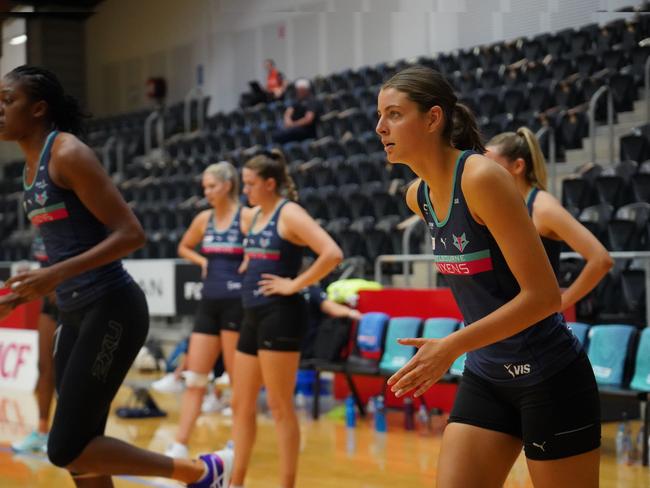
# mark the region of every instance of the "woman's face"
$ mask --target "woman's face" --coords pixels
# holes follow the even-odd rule
[[[43,101],[33,102],[24,88],[23,83],[17,80],[6,77],[0,82],[0,139],[6,141],[14,141],[22,139],[34,129],[34,125],[45,113],[47,104]]]
[[[403,163],[412,161],[419,152],[425,138],[432,137],[432,133],[439,129],[442,118],[442,110],[437,105],[425,113],[421,112],[418,105],[409,99],[405,93],[393,88],[381,89],[378,98],[378,114],[379,118],[376,128],[376,132],[380,136],[386,152],[388,161],[392,163]]]
[[[223,202],[229,198],[229,192],[231,187],[231,183],[222,180],[209,173],[204,173],[202,179],[202,183],[204,195],[208,202],[213,207]]]
[[[267,179],[261,178],[257,172],[249,168],[244,167],[242,173],[243,192],[246,196],[250,205],[255,206],[259,205],[266,200],[275,196],[276,192],[275,180],[271,178]]]

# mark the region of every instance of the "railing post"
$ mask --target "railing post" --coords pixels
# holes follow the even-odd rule
[[[602,86],[594,93],[589,101],[589,137],[591,144],[591,162],[596,163],[596,106],[600,97],[609,92],[609,98],[607,102],[607,121],[609,128],[610,145],[612,146],[610,149],[610,154],[613,154],[614,150],[614,102],[612,97],[610,88],[607,85]],[[614,161],[610,161],[611,164]]]

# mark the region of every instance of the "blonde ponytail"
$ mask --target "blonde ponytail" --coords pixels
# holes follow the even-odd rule
[[[507,132],[499,134],[493,137],[486,145],[495,147],[500,155],[511,161],[521,158],[525,163],[525,177],[528,182],[542,190],[546,190],[548,185],[546,165],[545,160],[537,139],[533,132],[528,127],[521,127],[515,132]]]
[[[529,182],[534,183],[540,190],[547,190],[548,184],[547,172],[545,160],[537,139],[530,129],[526,127],[520,127],[517,131],[518,135],[524,138],[529,149],[530,159],[530,166],[527,162],[527,175]]]

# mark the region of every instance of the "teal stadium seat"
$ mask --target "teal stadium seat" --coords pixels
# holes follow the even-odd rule
[[[589,332],[589,342],[588,355],[593,368],[597,383],[602,386],[617,387],[622,387],[624,382],[624,372],[630,344],[636,330],[635,326],[627,325],[606,325],[593,325]]]
[[[396,339],[403,338],[410,338],[419,337],[422,320],[416,317],[394,317],[389,321],[386,336],[384,352],[379,365],[381,374],[386,375],[392,375],[404,365],[416,353],[416,348],[412,346],[405,346],[398,343]]]
[[[581,344],[586,347],[586,342],[588,335],[590,325],[584,323],[576,322],[568,322],[567,324]]]
[[[635,371],[631,382],[630,387],[636,390],[650,392],[650,328],[645,328],[641,334],[637,350]]]
[[[457,319],[444,317],[437,317],[433,318],[430,318],[425,321],[422,336],[424,338],[437,339],[441,339],[451,334],[458,328],[459,322]]]

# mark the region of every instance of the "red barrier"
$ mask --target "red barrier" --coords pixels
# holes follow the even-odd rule
[[[35,300],[35,301],[16,307],[9,315],[0,321],[0,328],[34,329],[37,329],[39,315],[41,310],[42,304],[42,300]],[[9,293],[9,290],[5,288],[0,288],[0,296]]]

